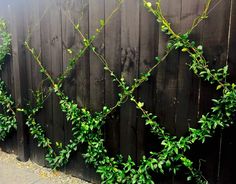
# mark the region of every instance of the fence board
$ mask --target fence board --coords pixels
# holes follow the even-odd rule
[[[19,3],[19,2],[15,2],[9,5],[8,5],[10,16],[10,20],[13,26],[11,27],[12,35],[12,51],[13,67],[14,91],[15,103],[20,106],[24,106],[23,101],[24,98],[26,93],[27,87],[23,81],[27,81],[27,76],[22,74],[26,73],[25,72],[25,58],[23,46],[24,38],[24,31],[23,22],[24,24],[23,16],[19,16],[24,13],[22,4]],[[16,114],[17,124],[17,152],[19,160],[26,161],[28,160],[29,156],[29,150],[27,149],[28,143],[28,135],[26,131],[26,127],[24,123],[24,119],[22,113],[17,112]]]
[[[235,133],[236,129],[235,126],[228,129],[223,132],[222,151],[221,163],[220,174],[220,178],[219,183],[236,183],[236,179],[234,173],[236,172],[234,167],[236,162],[235,155],[236,154],[235,149],[234,150],[236,144],[235,139]],[[229,70],[230,74],[229,79],[231,82],[235,82],[236,76],[235,66],[236,56],[235,47],[236,49],[236,3],[235,1],[231,1],[231,9],[230,13],[231,13],[229,29],[228,46],[228,60]]]
[[[158,54],[159,28],[155,19],[151,14],[147,12],[145,8],[141,4],[140,13],[140,47],[139,70],[139,77],[144,73],[148,71],[155,63],[155,58]],[[141,112],[139,111],[137,116],[137,159],[140,160],[144,154],[150,151],[150,147],[153,147],[153,144],[150,145],[151,140],[155,140],[154,136],[151,136],[148,128],[146,128],[143,120]],[[148,82],[143,83],[138,90],[138,95],[139,99],[145,103],[145,108],[151,113],[156,104],[154,103],[155,93],[155,79],[156,71],[154,71],[150,78]],[[156,0],[152,0],[151,3],[154,4]]]
[[[105,78],[104,74],[103,65],[97,57],[91,50],[90,53],[90,103],[90,107],[95,111],[99,111],[101,110],[104,103],[104,82]],[[89,3],[89,35],[91,36],[95,34],[96,33],[96,29],[100,27],[100,20],[104,20],[104,0],[90,0]],[[94,43],[94,45],[97,49],[99,53],[99,54],[104,55],[104,31],[103,29],[96,39]]]
[[[61,0],[56,0],[52,8],[50,10],[50,15],[49,20],[50,18],[50,41],[51,57],[52,71],[52,75],[54,78],[58,76],[62,73],[63,69],[63,60],[62,39],[62,28],[61,21],[62,23],[61,10]],[[52,105],[53,113],[52,111],[53,119],[53,135],[52,141],[55,142],[61,142],[63,145],[65,136],[64,133],[64,128],[63,115],[60,108],[59,101],[58,97],[54,94],[52,96]]]
[[[79,48],[77,48],[79,41],[77,38],[73,25],[71,22],[72,20],[73,24],[76,20],[75,19],[78,15],[75,9],[75,7],[81,7],[80,1],[71,0],[73,1],[62,0],[62,7],[61,11],[62,17],[62,35],[63,57],[63,71],[65,71],[67,66],[68,66],[68,62],[72,55],[68,53],[67,49],[77,50]],[[75,100],[76,96],[76,70],[73,70],[72,72],[64,82],[63,87],[63,88],[65,92],[71,99]],[[66,170],[69,174],[76,175],[75,170],[77,169],[79,174],[80,173],[79,168],[75,168],[78,163],[74,164],[77,160],[77,154],[74,154],[72,158],[74,162],[70,162],[66,167]],[[72,124],[64,119],[65,133],[65,144],[68,144],[72,136]]]
[[[84,56],[82,57],[78,63],[78,65],[76,73],[77,74],[76,79],[76,85],[77,83],[76,92],[77,94],[76,99],[78,103],[81,107],[89,107],[90,105],[90,95],[88,95],[90,90],[90,63],[88,62],[89,60],[89,51],[86,51]],[[80,23],[81,27],[81,30],[83,34],[88,36],[89,34],[89,21],[88,23],[89,17],[89,1],[84,1],[82,0],[81,4],[83,13],[79,12],[77,13],[80,13],[79,17],[81,17]],[[81,35],[79,40],[80,40],[79,48],[83,47],[82,42],[83,38],[82,40]],[[78,17],[76,17],[77,22],[78,21]]]
[[[64,71],[68,64],[68,60],[72,57],[65,49],[69,48],[76,52],[83,47],[82,40],[83,40],[79,34],[74,29],[72,22],[75,24],[79,23],[81,30],[84,35],[88,35],[88,11],[89,5],[88,1],[82,1],[84,0],[77,1],[75,0],[71,1],[63,0],[62,17],[63,22],[62,27],[63,39],[62,41],[64,49],[63,64]],[[71,99],[76,100],[80,107],[89,107],[89,96],[86,94],[89,90],[89,63],[87,62],[88,56],[87,51],[84,56],[79,60],[76,67],[65,81],[64,86],[65,93],[71,97]],[[67,174],[68,173],[86,180],[90,179],[91,168],[86,165],[81,155],[85,149],[79,145],[77,153],[72,154],[71,160],[66,167]],[[72,135],[71,131],[72,127],[70,122],[66,122],[65,126],[66,128],[66,142],[68,142]]]
[[[101,111],[104,104],[105,96],[105,78],[104,67],[103,65],[96,55],[95,55],[91,50],[89,54],[90,74],[90,109],[95,112],[96,111]],[[103,0],[89,0],[89,34],[90,38],[91,36],[96,34],[96,29],[100,27],[100,20],[104,21],[105,17],[105,1]],[[104,56],[104,37],[105,35],[104,28],[97,37],[93,44],[97,49],[98,53]],[[93,172],[89,172],[91,180],[95,182],[99,182],[99,177]]]
[[[8,91],[12,95],[13,99],[15,99],[14,95],[15,97],[14,90],[15,92],[14,85],[14,80],[13,75],[9,75],[13,72],[10,71],[13,71],[12,57],[8,57],[5,62],[4,66],[3,67],[3,71],[1,72],[1,76],[5,83],[6,83]],[[17,154],[17,146],[16,131],[14,131],[6,138],[5,143],[1,142],[1,149],[7,152],[13,152]],[[10,20],[10,14],[8,6],[9,2],[5,1],[1,4],[0,9],[0,17],[6,19],[8,26],[9,24],[8,29],[11,33],[13,25],[9,25]]]
[[[166,127],[169,132],[176,134],[177,132],[177,127],[179,127],[178,122],[176,122],[176,115],[177,117],[176,111],[178,101],[177,97],[178,87],[178,76],[179,70],[178,68],[180,60],[180,52],[173,50],[167,58],[163,63],[159,65],[158,70],[156,77],[156,97],[157,101],[156,110],[158,116],[159,114],[159,121]],[[166,15],[167,20],[171,22],[173,30],[178,33],[181,31],[181,20],[182,0],[176,0],[175,4],[170,0],[165,1],[161,1],[161,6],[163,9],[163,13],[165,17]],[[160,32],[159,39],[159,44],[158,55],[161,56],[163,55],[165,50],[166,50],[167,38],[162,32]],[[174,183],[174,177],[171,175],[166,175],[162,180],[163,183]]]
[[[27,5],[25,7],[25,11],[26,17],[25,21],[27,22],[27,31],[25,37],[31,39],[29,40],[31,47],[33,47],[39,54],[41,51],[41,40],[40,19],[40,15],[41,17],[39,2],[26,1]],[[33,90],[37,90],[38,87],[42,80],[42,76],[39,72],[39,68],[35,62],[34,61],[33,57],[27,52],[26,51],[27,67],[28,83],[29,89]],[[39,164],[44,165],[45,163],[44,157],[45,155],[45,151],[37,146],[37,142],[35,140],[34,141],[32,136],[30,136],[30,142],[29,140],[30,148],[30,159],[34,161]],[[43,124],[44,127],[46,127],[46,119],[44,111],[38,115],[37,118],[38,121]],[[28,90],[29,94],[28,100],[32,100],[33,97],[31,91],[29,91]]]
[[[125,1],[121,8],[121,53],[121,74],[129,84],[132,84],[133,80],[138,77],[138,70],[139,48],[139,22],[140,2],[136,0],[132,0],[128,1]],[[121,106],[120,121],[120,151],[126,158],[128,154],[131,155],[135,161],[136,159],[136,138],[137,134],[136,117],[136,110],[134,105],[129,101]]]
[[[231,1],[231,13],[230,26],[229,49],[228,60],[230,75],[232,82],[234,82],[236,78],[236,72],[234,68],[236,60],[236,54],[235,50],[236,44],[236,20],[235,22],[236,16],[236,3],[235,1]]]
[[[121,50],[121,32],[120,28],[121,24],[121,15],[119,10],[112,18],[109,23],[105,28],[105,56],[108,63],[110,67],[114,72],[118,76],[120,76],[121,68],[120,56],[120,52],[116,52]],[[114,155],[119,153],[120,139],[120,133],[119,124],[120,120],[119,115],[119,109],[110,115],[107,119],[107,124],[105,130],[106,142],[107,148],[110,154]],[[108,71],[105,75],[105,104],[110,107],[114,106],[118,100],[117,92],[121,90],[118,89],[118,84],[113,82],[111,77]],[[106,0],[105,7],[105,16],[107,19],[112,12],[118,5],[117,0]]]
[[[195,75],[189,70],[189,66],[186,64],[190,64],[191,60],[189,56],[185,53],[180,53],[178,68],[178,87],[177,91],[176,114],[176,135],[184,135],[187,131],[190,126],[196,126],[197,119],[196,119],[198,111],[199,81]],[[199,3],[198,1],[190,0],[182,0],[181,15],[181,32],[184,33],[189,29],[190,29],[195,18],[202,12],[203,8],[204,2]],[[193,38],[197,42],[199,41],[199,37],[196,37],[196,34],[193,34]],[[194,33],[199,32],[196,29]]]
[[[216,8],[213,9],[209,15],[209,17],[204,23],[202,29],[202,44],[204,47],[205,53],[209,62],[209,66],[213,68],[217,68],[221,67],[226,64],[227,56],[227,47],[228,33],[229,15],[230,1],[226,0],[221,2]],[[204,152],[202,156],[204,160],[206,160],[202,167],[205,171],[206,177],[211,178],[209,181],[211,183],[216,183],[219,178],[218,173],[219,175],[218,167],[220,154],[221,150],[220,151],[221,145],[221,137],[219,133],[214,139],[210,141],[205,145],[208,151]],[[201,89],[200,104],[200,114],[204,113],[209,111],[212,104],[210,99],[215,98],[218,96],[215,90],[216,86],[210,86],[202,81]],[[211,7],[214,7],[216,0]],[[215,20],[217,20],[217,24],[215,24]]]
[[[166,60],[161,64],[159,66],[156,78],[156,95],[157,101],[156,105],[157,113],[160,117],[160,121],[164,123],[168,130],[175,134],[176,130],[176,108],[177,98],[178,72],[179,56],[179,52],[173,51]],[[176,4],[173,4],[171,0],[161,1],[161,5],[163,9],[163,12],[166,17],[172,24],[173,28],[176,32],[180,32],[180,25],[181,5],[181,1],[177,0]],[[166,44],[167,40],[166,36],[160,33],[159,42],[159,49],[158,53],[160,56],[163,55],[166,48]]]

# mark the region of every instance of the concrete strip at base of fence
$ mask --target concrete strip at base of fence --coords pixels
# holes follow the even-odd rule
[[[60,172],[52,172],[50,169],[41,167],[29,161],[27,162],[23,162],[17,161],[16,156],[11,154],[7,154],[3,152],[0,149],[0,184],[53,184],[86,184],[90,184],[77,178],[72,177],[64,174]]]

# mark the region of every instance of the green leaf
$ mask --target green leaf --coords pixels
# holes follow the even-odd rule
[[[105,21],[102,19],[100,19],[100,25],[101,27],[105,26]]]
[[[137,106],[138,104],[138,108],[142,108],[144,105],[144,103],[142,102],[138,102]]]
[[[218,90],[222,88],[223,86],[221,84],[217,86],[216,90]]]
[[[166,166],[169,167],[171,166],[171,161],[169,160],[166,161]]]
[[[184,48],[180,51],[185,52],[189,51],[188,50],[188,48]]]

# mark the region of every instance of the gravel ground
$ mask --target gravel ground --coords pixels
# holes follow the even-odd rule
[[[70,176],[58,171],[52,171],[51,169],[42,167],[30,161],[26,162],[21,162],[17,160],[15,155],[11,154],[7,154],[1,151],[1,148],[0,151],[0,184],[90,184],[77,178]]]

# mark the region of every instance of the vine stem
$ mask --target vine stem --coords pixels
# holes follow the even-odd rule
[[[121,88],[124,90],[123,92],[123,96],[122,94],[120,99],[116,104],[116,105],[111,108],[111,112],[112,111],[117,107],[121,105],[120,104],[124,103],[124,100],[127,99],[128,95],[131,99],[132,97],[132,95],[135,89],[136,89],[146,80],[141,78],[142,79],[137,80],[132,86],[132,88],[128,91],[126,91],[125,93],[125,89]],[[151,73],[160,63],[166,59],[170,52],[171,52],[172,48],[168,50],[165,55],[161,58],[159,62],[154,65],[151,69],[149,69],[147,73]],[[145,110],[143,109],[139,109],[146,113],[147,114]],[[136,105],[137,105],[137,101],[135,100]],[[109,114],[111,113],[110,111]]]
[[[106,60],[103,55],[99,54],[93,47],[92,49],[94,53],[100,60],[103,64],[106,69],[115,79],[119,84],[121,87],[123,85],[121,81],[114,73],[110,68],[107,61]]]
[[[109,23],[114,15],[120,8],[124,1],[125,0],[120,0],[119,3],[119,4],[111,13],[105,20],[104,24],[100,25],[100,29],[99,27],[96,31],[96,34],[94,35],[95,37],[98,36],[98,35],[105,26],[105,25]],[[78,32],[82,38],[82,39],[86,40],[87,39],[83,34],[79,28],[79,26],[75,24],[71,17],[72,16],[70,16],[66,13],[64,12],[66,11],[62,11],[63,13],[68,19],[75,29],[77,32],[78,30]]]
[[[212,0],[208,0],[205,6],[204,10],[201,14],[201,15],[196,18],[193,22],[192,27],[186,32],[190,33],[197,27],[202,20],[206,19],[208,14],[209,14],[210,11],[209,10],[210,5],[212,2]]]
[[[101,56],[100,60],[104,65],[105,66],[107,71],[115,78],[117,78],[117,82],[119,82],[120,86],[123,90],[123,94],[121,95],[120,99],[114,107],[110,108],[109,112],[105,113],[101,118],[104,118],[110,113],[117,107],[121,105],[128,97],[132,98],[133,93],[142,83],[148,79],[150,73],[167,57],[170,52],[170,50],[168,50],[165,56],[146,73],[147,75],[142,76],[140,79],[134,81],[130,88],[126,89],[126,87],[130,87],[126,83],[126,82],[121,79],[118,78],[109,67],[105,58],[105,57]],[[171,143],[171,147],[167,145],[164,148],[160,153],[159,155],[157,152],[156,156],[160,156],[156,159],[162,161],[160,165],[164,165],[166,158],[163,158],[165,153],[167,153],[167,159],[172,159],[173,157],[176,158],[175,162],[176,161],[180,161],[182,158],[188,161],[191,161],[183,155],[186,150],[187,150],[189,145],[193,143],[193,141],[191,142],[186,142],[192,139],[191,134],[190,136],[182,139],[183,141],[183,139],[187,140],[187,141],[182,143],[184,145],[178,145],[178,143],[181,143],[181,138],[179,141],[173,141],[174,139],[169,136],[165,137],[164,138],[165,141],[170,141],[167,143]],[[39,65],[42,70],[42,71],[48,78],[52,83],[55,91],[57,90],[57,96],[59,92],[60,93],[59,98],[61,94],[64,94],[60,91],[60,87],[56,88],[56,85],[53,79],[45,69],[42,64],[38,56],[35,54],[33,48],[32,50],[28,45],[28,49],[31,49],[31,55],[32,53],[34,56],[34,58]],[[181,39],[181,37],[172,30],[169,23],[167,22],[162,14],[160,6],[159,7],[160,11],[159,15],[164,25],[170,29],[170,33],[176,35],[175,39]],[[153,120],[147,116],[149,116],[148,112],[143,109],[145,108],[140,107],[140,104],[134,99],[133,101],[135,102],[136,106],[137,107],[142,111],[144,116],[145,115],[150,119],[148,120]],[[203,66],[207,68],[206,61],[203,55],[200,61]],[[89,47],[99,55],[100,54],[96,51],[91,42],[89,42]],[[158,134],[157,130],[162,130],[162,136],[166,135],[165,131],[159,127],[156,131]],[[93,140],[88,138],[88,140],[86,140],[89,145],[92,141],[96,141],[98,140]],[[191,170],[192,170],[192,166],[185,165],[185,164],[183,160],[183,165],[184,165]],[[193,50],[192,54],[196,53],[200,53],[198,50]],[[177,153],[173,148],[172,150],[173,147],[180,151],[181,151],[181,153]],[[198,20],[197,19],[195,24],[194,22],[193,25],[197,25],[198,24]],[[51,147],[49,147],[52,143],[48,143],[47,146],[51,149]],[[164,169],[160,168],[156,172],[161,171]],[[102,161],[106,158],[103,154]],[[182,157],[177,160],[177,156],[181,156]],[[108,166],[112,167],[112,165],[110,162]],[[194,48],[195,49],[195,47],[193,47],[189,46],[190,49]],[[215,73],[212,73],[213,77],[217,77],[213,75]],[[90,114],[89,117],[94,118]],[[96,150],[93,152],[97,154]],[[201,133],[205,136],[207,135],[205,134]],[[52,150],[54,154],[55,154],[54,150]],[[147,165],[143,165],[148,167],[150,167]],[[100,116],[96,116],[95,118],[99,117]],[[175,151],[176,153],[178,155],[175,155]],[[103,163],[99,161],[98,163]],[[32,116],[35,115],[34,113]],[[98,150],[101,151],[102,149]],[[101,129],[98,130],[101,131]],[[47,137],[46,140],[48,140]],[[89,121],[88,124],[89,126]],[[87,40],[86,38],[84,37]]]
[[[30,52],[33,57],[35,61],[39,66],[41,71],[41,73],[45,74],[47,78],[50,82],[52,85],[55,92],[60,93],[60,95],[64,95],[64,94],[60,89],[60,85],[63,80],[69,73],[73,67],[75,65],[70,66],[69,65],[63,74],[61,79],[60,77],[57,84],[52,77],[44,67],[42,64],[42,62],[40,60],[40,54],[37,55],[34,50],[34,49],[29,46],[28,40],[25,41],[25,46],[28,51]],[[106,22],[102,25],[101,26],[96,33],[89,42],[89,44],[83,48],[82,52],[80,52],[76,59],[81,57],[83,55],[87,48],[89,48],[92,43],[92,41],[94,41],[98,33],[104,28],[105,24],[107,24],[115,13],[118,11],[120,6],[114,10],[113,10],[112,14],[108,17]],[[47,147],[52,150],[53,153],[56,158],[57,155],[50,144],[51,143],[47,143]],[[37,111],[38,113],[39,107],[36,107],[36,109],[34,113],[29,116],[34,116]],[[41,104],[45,99],[43,96],[43,100],[40,104],[41,107]],[[120,1],[120,5],[124,1],[122,0]],[[80,31],[81,34],[82,33],[78,28],[75,30]],[[85,37],[83,38],[87,40]],[[34,118],[33,121],[35,121]]]
[[[25,44],[25,46],[31,54],[32,55],[34,59],[43,71],[43,72],[47,77],[53,86],[55,86],[55,83],[53,79],[44,67],[41,62],[39,58],[40,57],[40,53],[37,57],[33,48],[30,48],[30,47],[27,41],[26,40],[24,46]]]
[[[157,3],[157,11],[156,11],[151,7],[149,7],[149,9],[157,18],[163,25],[167,27],[172,39],[175,38],[176,40],[180,39],[183,41],[184,41],[179,35],[175,33],[166,19],[163,15],[161,8],[161,5],[160,0]],[[186,32],[189,34],[193,31],[193,29],[197,27],[200,22],[206,18],[209,10],[210,5],[212,2],[212,0],[208,0],[203,11],[200,16],[197,17],[194,21],[191,28]],[[189,43],[183,42],[184,43],[196,54],[198,54],[200,57],[201,58],[197,61],[200,62],[200,60],[204,61],[204,65],[201,65],[206,69],[208,69],[208,66],[205,64],[207,63],[205,57],[201,54],[199,54],[199,51]],[[227,87],[220,81],[216,78],[216,76],[211,73],[209,74],[223,87],[227,89]],[[191,55],[193,55],[193,53],[188,50],[186,51]],[[144,0],[144,3],[148,3],[146,2],[148,1]]]
[[[77,57],[80,58],[86,50],[90,47],[91,47],[92,44],[95,39],[109,22],[110,22],[112,18],[120,8],[122,4],[124,1],[125,0],[120,0],[119,3],[119,4],[111,13],[105,20],[104,24],[100,25],[100,26],[97,30],[96,28],[96,33],[91,37],[90,44],[89,44],[83,48],[81,56]],[[79,24],[76,25],[72,19],[71,16],[70,16],[64,11],[62,11],[63,13],[68,19],[73,26],[74,28],[79,34],[84,41],[89,40],[89,39],[85,37],[79,27]],[[70,71],[71,70],[70,67],[68,67],[63,74],[63,76],[67,76],[67,75]],[[61,81],[58,82],[61,83]]]
[[[208,69],[208,66],[205,64],[207,63],[205,57],[198,53],[200,52],[198,51],[197,50],[197,49],[191,46],[190,47],[191,49],[200,56],[201,59],[197,61],[200,62],[200,60],[204,61],[204,66],[203,64],[204,69]],[[214,79],[216,81],[223,87],[226,89],[227,89],[227,85],[226,87],[225,84],[221,82],[221,81],[216,78],[216,76],[211,73],[210,74]],[[188,50],[187,52],[191,55],[193,55],[193,53],[192,53]]]

